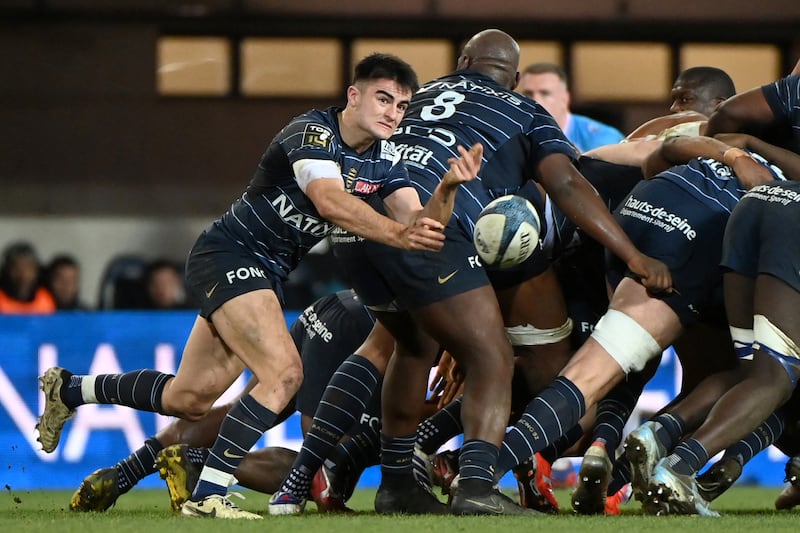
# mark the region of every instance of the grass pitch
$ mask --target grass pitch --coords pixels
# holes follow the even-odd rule
[[[306,514],[299,517],[270,517],[266,512],[268,496],[244,490],[247,500],[233,500],[243,508],[266,515],[264,521],[217,521],[185,518],[173,514],[170,509],[166,490],[135,490],[121,498],[115,507],[104,513],[75,513],[68,510],[68,503],[71,493],[67,491],[5,491],[0,506],[0,533],[33,532],[62,533],[80,533],[95,532],[111,533],[144,532],[157,533],[210,532],[216,533],[239,532],[262,532],[323,533],[345,531],[349,533],[377,533],[407,531],[418,533],[462,532],[503,533],[518,531],[575,532],[582,531],[594,533],[702,531],[706,533],[744,531],[799,531],[800,510],[775,512],[773,502],[781,488],[742,487],[730,490],[712,506],[724,515],[719,519],[683,516],[654,517],[641,515],[639,502],[632,501],[622,507],[623,515],[616,517],[585,517],[572,514],[568,490],[556,491],[563,512],[558,516],[526,517],[377,516],[372,509],[374,490],[358,490],[349,504],[360,513],[353,515],[319,515],[312,502]]]

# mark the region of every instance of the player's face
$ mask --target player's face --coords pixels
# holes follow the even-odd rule
[[[703,90],[690,83],[685,82],[679,78],[675,83],[671,92],[672,104],[670,108],[671,112],[675,113],[687,111],[695,111],[709,117],[716,107],[721,100],[712,97],[708,92]]]
[[[394,80],[386,79],[380,79],[360,83],[356,85],[355,101],[353,107],[356,114],[359,127],[376,139],[388,139],[398,127],[408,107],[412,94],[410,89],[403,87]]]
[[[557,75],[552,73],[530,74],[522,74],[522,76],[517,87],[517,91],[534,100],[544,107],[549,113],[559,121],[567,116],[569,103],[569,94],[565,84]]]

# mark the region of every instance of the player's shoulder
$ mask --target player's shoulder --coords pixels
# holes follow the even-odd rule
[[[324,110],[313,109],[302,114],[295,116],[281,131],[275,139],[289,152],[299,149],[320,149],[335,154],[340,143],[338,139],[338,126],[336,122],[335,107]]]

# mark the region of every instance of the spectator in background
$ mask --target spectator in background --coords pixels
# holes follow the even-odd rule
[[[179,309],[185,309],[195,307],[187,299],[183,274],[174,262],[164,259],[158,259],[150,263],[144,274],[144,286],[146,293],[147,307],[160,310]]]
[[[517,87],[517,91],[541,104],[555,119],[567,138],[576,146],[581,153],[600,146],[617,143],[622,140],[624,136],[620,131],[613,127],[583,115],[574,114],[570,112],[570,95],[566,73],[562,67],[554,63],[541,62],[530,65],[523,70]]]
[[[50,292],[54,299],[57,310],[85,310],[89,309],[80,299],[80,266],[73,256],[65,254],[59,254],[51,260],[45,271],[45,286]]]
[[[3,253],[3,261],[0,267],[0,314],[46,314],[55,312],[56,306],[51,293],[41,285],[42,269],[35,250],[31,244],[20,240],[7,246]]]

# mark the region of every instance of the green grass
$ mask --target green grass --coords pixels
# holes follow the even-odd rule
[[[721,497],[713,506],[724,515],[718,519],[679,516],[661,517],[642,516],[638,502],[631,501],[623,507],[623,515],[618,517],[584,517],[571,514],[568,491],[556,492],[562,507],[561,516],[532,517],[433,517],[377,516],[372,510],[373,490],[358,490],[349,504],[361,513],[347,516],[317,515],[312,502],[309,512],[301,517],[265,517],[265,521],[247,522],[212,521],[182,518],[171,513],[165,490],[136,490],[120,499],[116,507],[105,513],[72,513],[67,508],[70,491],[36,491],[24,492],[6,491],[0,504],[0,533],[32,532],[69,533],[103,532],[108,533],[146,532],[157,533],[209,532],[222,533],[233,531],[312,533],[342,532],[355,533],[376,533],[410,531],[415,533],[468,532],[493,533],[521,531],[570,532],[583,531],[593,533],[702,531],[706,533],[742,531],[798,531],[798,512],[774,512],[773,502],[780,488],[741,487],[733,489]],[[245,490],[247,498],[240,505],[245,509],[266,514],[267,496]]]

